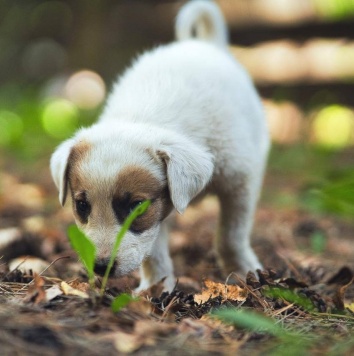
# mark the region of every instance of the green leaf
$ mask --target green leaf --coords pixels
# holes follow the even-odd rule
[[[252,331],[261,332],[265,332],[275,336],[280,336],[285,333],[283,329],[277,325],[275,323],[272,319],[258,313],[233,308],[224,309],[218,310],[213,313],[217,318],[227,323]]]
[[[94,267],[96,252],[95,246],[90,239],[85,236],[85,234],[80,231],[77,226],[71,225],[68,229],[68,235],[70,243],[73,248],[77,253],[80,259],[83,263],[87,271],[90,281],[92,281],[94,277]]]
[[[108,279],[109,274],[112,267],[120,245],[123,238],[126,233],[136,218],[144,214],[152,202],[149,200],[145,200],[133,210],[124,222],[121,229],[117,235],[115,243],[111,253],[110,259],[102,281],[101,292],[100,290],[101,296],[103,296]]]
[[[305,296],[299,295],[296,293],[288,289],[274,288],[270,288],[269,290],[265,291],[264,292],[265,295],[272,298],[280,298],[285,300],[291,303],[293,303],[305,309],[305,310],[310,311],[314,310],[314,306],[311,300]]]
[[[122,293],[112,301],[111,306],[111,308],[113,312],[117,312],[120,311],[120,310],[131,302],[139,300],[139,298],[132,297],[131,295],[124,293]]]

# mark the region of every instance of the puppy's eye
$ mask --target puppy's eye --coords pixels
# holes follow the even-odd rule
[[[131,213],[135,208],[143,203],[143,201],[141,200],[137,201],[135,201],[129,204],[129,213]]]
[[[90,204],[86,201],[82,200],[75,200],[76,210],[78,214],[82,220],[82,222],[87,222],[88,215],[90,214],[91,208]]]

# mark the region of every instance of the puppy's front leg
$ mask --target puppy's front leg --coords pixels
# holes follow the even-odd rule
[[[263,268],[260,263],[250,244],[250,238],[253,222],[253,217],[255,210],[260,188],[260,181],[254,181],[247,177],[239,176],[232,179],[233,186],[218,192],[221,209],[220,230],[219,235],[216,241],[216,248],[220,259],[220,263],[226,273],[235,272],[245,276],[248,271]]]
[[[164,289],[171,292],[175,285],[175,279],[173,271],[173,266],[171,258],[169,252],[169,248],[168,243],[169,239],[167,223],[162,221],[160,228],[160,232],[153,246],[152,251],[148,258],[145,259],[140,269],[141,279],[139,287],[136,289],[136,293],[142,291],[159,282],[164,278]]]

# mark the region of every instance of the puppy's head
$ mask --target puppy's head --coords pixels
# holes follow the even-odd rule
[[[53,178],[58,188],[60,201],[63,206],[70,191],[73,211],[77,225],[96,244],[96,271],[102,274],[105,270],[117,235],[124,221],[133,209],[144,200],[150,200],[151,204],[147,211],[134,221],[130,229],[123,239],[116,257],[114,275],[123,275],[140,266],[143,260],[151,253],[158,235],[161,221],[168,215],[174,206],[180,213],[184,210],[191,199],[201,191],[209,180],[213,169],[212,156],[191,143],[187,146],[183,138],[177,138],[173,135],[172,139],[156,140],[156,135],[150,135],[155,139],[148,142],[144,138],[146,134],[124,137],[124,135],[105,135],[97,129],[83,129],[73,138],[61,144],[54,153],[51,160],[51,169]]]

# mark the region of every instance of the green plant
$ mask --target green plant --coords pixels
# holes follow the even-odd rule
[[[136,298],[128,294],[124,293],[122,293],[113,300],[111,304],[111,308],[113,312],[117,312],[121,310],[124,307],[131,302],[136,301],[140,298]]]
[[[68,229],[68,235],[70,243],[73,248],[77,253],[80,259],[84,265],[87,271],[91,287],[93,288],[94,284],[94,267],[96,252],[95,246],[90,239],[86,237],[86,235],[80,231],[76,225],[71,225]]]
[[[263,332],[275,336],[279,336],[283,335],[285,331],[270,318],[266,316],[256,312],[233,308],[225,308],[213,312],[213,315],[224,322],[235,325],[237,327],[243,328],[250,331]]]
[[[291,290],[272,287],[268,288],[270,289],[264,291],[265,296],[270,297],[276,299],[282,299],[290,303],[293,303],[307,311],[313,311],[315,307],[310,299]]]
[[[314,184],[306,190],[302,196],[303,205],[312,211],[330,213],[336,214],[351,218],[354,213],[354,170],[348,170],[334,175],[329,175],[326,180]]]
[[[94,282],[94,266],[96,254],[96,249],[91,240],[74,225],[73,225],[68,228],[68,234],[70,242],[73,248],[78,254],[86,269],[88,274],[91,287],[93,288]],[[103,296],[111,269],[119,247],[123,238],[136,218],[145,213],[151,203],[151,200],[146,200],[137,206],[129,215],[124,222],[119,232],[116,237],[114,245],[111,254],[110,259],[103,278],[99,296]],[[134,299],[127,301],[126,297],[119,296],[112,302],[112,309],[114,304],[114,310],[119,310],[123,304]]]
[[[294,355],[307,354],[316,340],[315,334],[310,340],[306,335],[295,330],[289,330],[278,324],[276,320],[265,315],[248,310],[233,308],[227,308],[225,309],[220,309],[213,312],[214,316],[225,323],[234,325],[236,327],[246,329],[247,331],[266,334],[267,334],[276,338],[281,342],[276,342],[271,344],[270,348],[266,354],[273,355]]]

